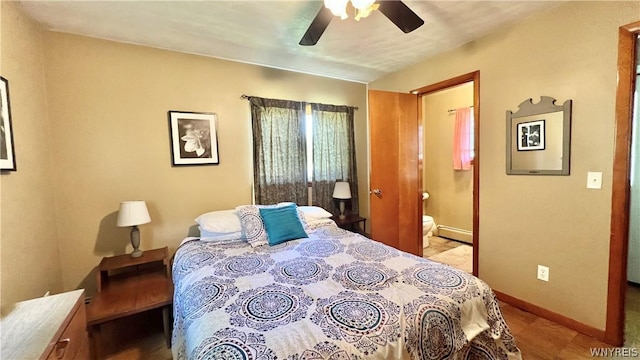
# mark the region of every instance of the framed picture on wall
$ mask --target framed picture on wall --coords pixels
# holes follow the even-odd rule
[[[219,164],[217,137],[217,118],[215,113],[168,111],[172,162],[172,166],[209,165],[215,165]]]
[[[518,151],[543,150],[545,149],[545,120],[536,120],[517,124],[517,137]]]
[[[0,76],[0,170],[16,171],[16,166],[11,116],[8,81],[3,77]]]

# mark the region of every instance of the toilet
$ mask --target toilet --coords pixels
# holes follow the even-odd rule
[[[422,218],[423,228],[423,236],[433,236],[433,232],[435,229],[435,225],[433,217],[425,215],[424,214]]]
[[[436,227],[433,217],[427,215],[423,215],[422,219],[423,229],[423,248],[429,247],[429,237],[432,236],[434,231]],[[422,195],[423,202],[429,198],[429,194],[425,191]]]

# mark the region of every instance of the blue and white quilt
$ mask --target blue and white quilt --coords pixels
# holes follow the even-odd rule
[[[315,359],[333,360],[380,359],[521,359],[520,353],[504,319],[492,290],[481,280],[460,270],[409,254],[342,229],[331,223],[308,232],[310,237],[272,246],[266,245],[254,248],[245,242],[216,243],[187,240],[177,249],[173,265],[174,294],[174,323],[172,352],[175,359],[283,359],[292,360]]]

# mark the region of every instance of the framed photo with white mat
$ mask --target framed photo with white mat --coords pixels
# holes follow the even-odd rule
[[[16,171],[15,151],[13,137],[13,133],[11,116],[9,92],[8,80],[0,76],[0,170],[5,171]]]

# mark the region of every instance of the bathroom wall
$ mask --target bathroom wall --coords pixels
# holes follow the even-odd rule
[[[473,83],[471,82],[433,93],[422,97],[423,117],[423,188],[430,196],[423,206],[423,214],[432,216],[436,224],[466,230],[472,233],[473,189],[473,170],[466,171],[454,170],[452,157],[453,151],[453,135],[456,114],[447,110],[473,106]],[[450,232],[440,234],[459,240],[471,242],[471,236]]]

